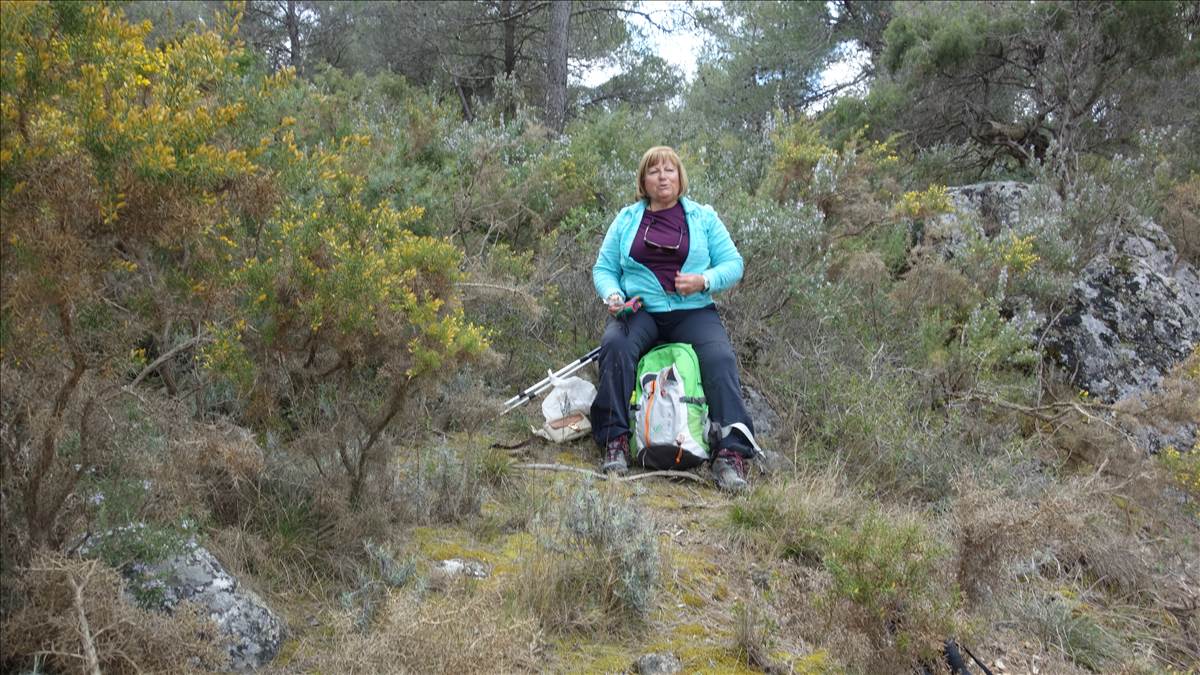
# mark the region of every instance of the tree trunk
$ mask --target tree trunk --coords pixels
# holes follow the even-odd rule
[[[547,86],[545,118],[548,127],[557,134],[561,134],[565,126],[566,98],[568,75],[567,69],[569,24],[571,12],[571,0],[555,0],[550,4],[549,21],[549,30],[547,38]]]
[[[516,37],[517,19],[514,15],[512,0],[502,0],[500,7],[500,13],[503,24],[504,70],[505,77],[512,77],[516,66]]]
[[[290,64],[299,74],[300,68],[300,48],[299,25],[299,18],[296,5],[296,0],[288,0],[285,21],[289,40]]]

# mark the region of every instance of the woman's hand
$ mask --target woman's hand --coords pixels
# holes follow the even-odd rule
[[[624,307],[624,299],[621,295],[614,293],[609,296],[606,300],[607,309],[610,315],[614,315]]]
[[[680,295],[685,296],[700,292],[705,290],[706,280],[704,276],[700,274],[689,274],[677,273],[675,279],[675,286],[676,292]]]

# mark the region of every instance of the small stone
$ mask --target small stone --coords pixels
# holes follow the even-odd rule
[[[683,665],[679,658],[671,653],[651,653],[640,656],[634,664],[636,672],[640,675],[672,675],[682,671]]]
[[[1001,671],[1006,671],[1007,667],[1002,660],[996,659],[994,662],[994,666],[996,670]]]
[[[753,570],[751,573],[751,579],[755,586],[763,590],[769,590],[770,586],[770,575],[768,572],[760,570]]]
[[[475,578],[487,578],[489,575],[486,565],[480,561],[454,558],[439,562],[436,567],[436,570],[449,577],[460,576],[465,576]]]

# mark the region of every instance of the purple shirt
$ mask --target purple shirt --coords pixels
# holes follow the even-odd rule
[[[666,292],[675,294],[675,277],[686,260],[689,250],[689,236],[685,214],[682,204],[677,202],[675,206],[659,211],[651,211],[647,208],[630,249],[630,256],[636,261],[644,265],[653,272]]]

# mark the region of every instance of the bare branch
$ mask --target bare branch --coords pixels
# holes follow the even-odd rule
[[[703,483],[704,479],[694,473],[682,471],[650,471],[629,476],[620,477],[609,474],[603,474],[587,469],[560,464],[525,463],[527,464],[515,464],[515,468],[534,470],[541,470],[577,473],[598,479],[619,482],[628,482],[652,477],[673,478],[681,478]]]
[[[132,382],[125,386],[125,389],[131,389],[135,387],[150,373],[180,352],[202,342],[207,342],[211,338],[206,334],[200,333],[173,348],[161,355],[141,371]]]

